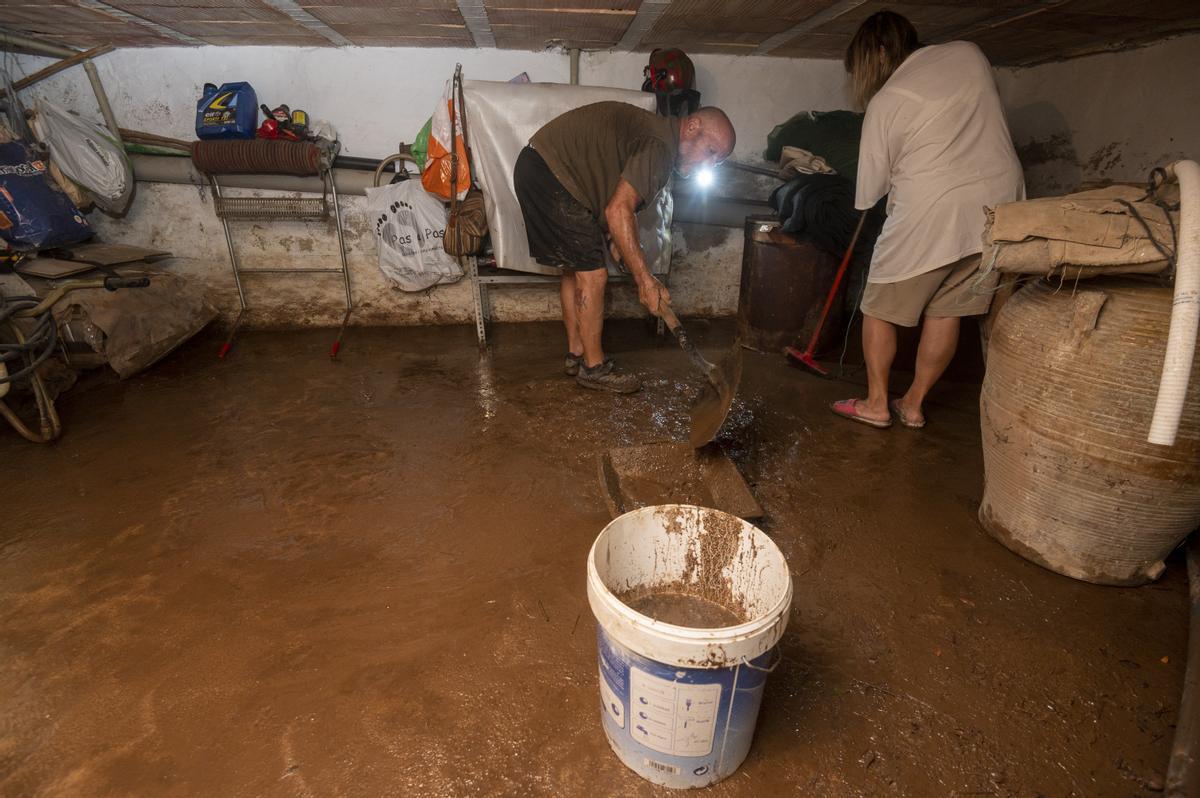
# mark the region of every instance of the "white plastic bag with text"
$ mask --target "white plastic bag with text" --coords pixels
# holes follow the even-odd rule
[[[446,211],[444,205],[425,191],[419,180],[409,179],[385,186],[366,189],[367,211],[376,236],[381,272],[397,287],[406,291],[422,291],[437,285],[457,282],[464,274],[454,257],[446,253],[443,247],[446,223]]]

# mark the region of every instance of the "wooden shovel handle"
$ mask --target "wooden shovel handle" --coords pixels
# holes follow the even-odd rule
[[[669,303],[663,302],[659,306],[659,314],[695,367],[703,373],[706,378],[716,386],[718,383],[716,367],[704,358],[686,332]]]

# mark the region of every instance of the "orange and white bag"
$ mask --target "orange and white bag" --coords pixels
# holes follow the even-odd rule
[[[448,81],[442,98],[433,116],[428,143],[428,153],[421,180],[426,190],[446,200],[451,199],[452,183],[457,192],[458,199],[463,199],[471,186],[470,167],[463,135],[462,120],[455,112],[451,83]],[[451,151],[451,140],[457,155],[457,180],[452,180],[455,167],[455,158]]]

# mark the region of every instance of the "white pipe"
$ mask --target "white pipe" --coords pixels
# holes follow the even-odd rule
[[[1180,160],[1166,168],[1167,176],[1178,181],[1181,195],[1180,226],[1178,237],[1173,303],[1163,368],[1153,416],[1147,441],[1151,443],[1168,446],[1174,445],[1184,407],[1200,322],[1200,165],[1191,160]]]

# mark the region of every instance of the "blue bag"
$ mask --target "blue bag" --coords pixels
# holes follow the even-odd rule
[[[258,115],[258,104],[255,91],[248,82],[223,83],[219,88],[210,83],[205,84],[202,96],[197,104],[196,121],[196,134],[199,139],[253,139],[256,134]]]
[[[35,250],[69,245],[90,238],[92,230],[80,212],[48,174],[48,166],[29,146],[19,140],[0,144],[0,236],[16,250]]]

